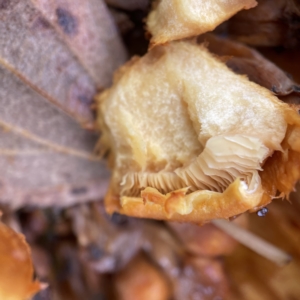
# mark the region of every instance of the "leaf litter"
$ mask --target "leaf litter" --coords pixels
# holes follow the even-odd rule
[[[243,262],[238,260],[240,255],[228,256],[237,259],[225,264],[233,266],[224,273],[223,264],[219,257],[232,251],[236,244],[231,238],[221,233],[212,225],[194,228],[192,224],[183,224],[183,231],[191,232],[190,239],[185,240],[179,228],[170,230],[165,223],[139,220],[115,214],[109,217],[104,213],[103,203],[89,201],[102,199],[107,189],[110,174],[93,151],[97,138],[96,134],[82,127],[93,128],[93,113],[90,108],[95,92],[109,85],[113,71],[126,59],[126,52],[112,18],[101,0],[82,3],[74,1],[16,1],[2,1],[0,7],[0,30],[1,100],[2,108],[0,113],[1,129],[0,149],[1,183],[1,200],[7,223],[22,229],[31,247],[37,277],[42,281],[50,283],[50,287],[37,295],[34,299],[128,299],[128,289],[138,297],[150,293],[152,288],[156,289],[163,299],[172,294],[174,299],[186,299],[190,297],[208,299],[228,295],[227,275],[236,276],[230,270],[238,271]],[[128,7],[117,1],[107,0],[108,4],[129,16],[135,27],[123,31],[128,40],[141,42],[141,38],[135,35],[141,28],[135,22],[133,9],[146,9],[147,1],[128,1]],[[294,92],[287,96],[295,82],[286,78],[284,88],[272,92],[283,94],[282,99],[299,97]],[[268,65],[254,50],[246,50],[242,53],[251,53],[251,63],[258,67],[262,61]],[[274,66],[274,83],[282,83],[283,74]],[[273,79],[265,76],[259,84],[272,89]],[[279,213],[276,220],[287,218],[289,209],[286,205]],[[150,284],[139,291],[141,272]],[[284,299],[286,293],[296,293],[296,287],[289,285],[289,289],[278,294]],[[247,63],[242,72],[251,78],[253,70]],[[223,246],[213,247],[218,233],[222,239]],[[221,53],[225,58],[234,61],[235,53]],[[297,239],[298,233],[296,229],[290,237],[285,243]],[[243,293],[236,278],[237,285],[230,288],[235,292]],[[140,51],[147,42],[142,41],[143,46],[135,46],[134,51]],[[237,60],[248,60],[247,54],[242,58],[237,54]],[[251,258],[256,263],[256,256],[252,254]],[[283,245],[279,238],[276,245]],[[204,234],[197,242],[198,234]],[[252,274],[260,274],[259,268]],[[288,271],[284,276],[290,278]],[[244,67],[244,62],[237,65]],[[237,69],[235,61],[232,66]]]

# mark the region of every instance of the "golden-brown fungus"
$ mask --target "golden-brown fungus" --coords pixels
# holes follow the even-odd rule
[[[0,266],[1,264],[0,273],[0,299],[11,300],[22,300],[29,299],[43,287],[41,283],[33,280],[33,268],[30,249],[23,235],[17,233],[7,226],[0,222]]]
[[[231,17],[239,11],[243,9],[249,9],[256,6],[257,2],[254,0],[212,0],[208,1],[202,0],[159,0],[154,3],[153,8],[148,17],[147,22],[147,29],[152,36],[151,43],[153,45],[159,44],[188,37],[195,36],[215,29],[220,24]]]
[[[290,160],[298,162],[300,149],[297,141],[300,123],[300,118],[294,110],[276,98],[269,90],[249,81],[246,77],[235,74],[203,47],[191,42],[173,42],[167,45],[156,47],[142,58],[136,58],[122,68],[115,78],[113,86],[98,97],[99,109],[99,124],[103,131],[102,145],[110,150],[113,172],[111,184],[106,200],[110,212],[117,210],[128,215],[141,217],[202,223],[217,218],[227,218],[264,205],[276,195],[277,189],[285,195],[289,193],[300,176],[296,165],[289,170],[284,167]],[[282,172],[289,174],[283,178]],[[276,172],[271,174],[270,168]]]

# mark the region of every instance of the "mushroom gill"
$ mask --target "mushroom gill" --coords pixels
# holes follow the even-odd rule
[[[295,146],[300,122],[296,112],[276,98],[270,91],[250,81],[245,77],[234,73],[203,47],[189,41],[182,41],[156,47],[141,58],[135,58],[121,69],[116,75],[113,86],[98,96],[99,125],[103,131],[102,146],[110,150],[113,173],[110,189],[106,198],[107,211],[111,212],[115,210],[132,216],[196,222],[205,222],[215,218],[228,218],[259,206],[275,196],[276,190],[265,187],[267,181],[262,179],[264,166],[272,155],[282,157]],[[276,165],[280,169],[284,159],[277,164],[278,160],[273,160],[272,166]],[[289,132],[289,144],[286,136]],[[292,181],[297,180],[294,174]]]

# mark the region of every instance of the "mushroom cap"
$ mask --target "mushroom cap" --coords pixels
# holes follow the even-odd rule
[[[98,97],[99,109],[99,126],[103,129],[102,145],[110,150],[113,173],[111,185],[107,198],[108,211],[118,210],[132,216],[199,222],[205,222],[215,218],[228,218],[259,206],[275,196],[276,191],[266,190],[262,177],[264,166],[273,154],[278,153],[280,159],[273,163],[279,167],[286,162],[282,157],[295,146],[298,134],[299,118],[296,112],[266,89],[250,81],[246,77],[233,73],[225,64],[208,52],[206,48],[190,41],[179,41],[154,48],[143,57],[133,59],[116,74],[113,86]],[[286,142],[287,133],[294,135],[293,142]],[[292,180],[292,187],[297,179],[296,174]]]

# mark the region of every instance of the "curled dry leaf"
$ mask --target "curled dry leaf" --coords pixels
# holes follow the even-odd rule
[[[33,268],[30,249],[25,240],[24,236],[15,232],[0,221],[0,237],[1,241],[0,246],[0,262],[1,266],[0,271],[0,298],[8,300],[25,300],[32,296],[42,288],[42,284],[37,281],[33,281]]]
[[[299,49],[286,49],[280,48],[282,49],[275,48],[261,47],[259,50],[262,55],[266,58],[271,61],[277,66],[286,72],[287,76],[293,80],[293,82],[300,83],[300,70],[297,63],[300,59],[300,53]],[[300,91],[299,84],[295,84],[293,88],[295,90],[291,93],[286,95],[277,95],[281,100],[289,104],[299,111],[300,109]]]
[[[1,109],[0,116],[0,163],[1,171],[0,182],[1,202],[16,207],[24,205],[66,205],[89,200],[102,198],[108,176],[103,164],[92,154],[97,135],[83,129],[67,115],[67,113],[86,126],[94,122],[91,107],[92,100],[97,88],[102,88],[109,84],[113,70],[125,60],[126,55],[113,23],[104,4],[100,1],[15,1],[4,1],[0,10],[0,100]]]
[[[115,213],[110,219],[104,212],[104,207],[100,204],[94,204],[90,206],[84,205],[68,209],[68,213],[71,218],[73,231],[77,237],[79,245],[83,248],[86,256],[92,267],[100,273],[109,272],[114,272],[124,267],[136,254],[142,250],[150,256],[167,272],[170,274],[178,272],[178,256],[183,252],[182,248],[166,229],[161,225],[146,221],[130,219]],[[93,257],[88,253],[96,253],[100,254]]]
[[[300,82],[300,70],[297,63],[300,59],[300,49],[284,49],[272,48],[262,47],[261,46],[260,51],[264,56],[265,57],[274,63],[279,67],[290,74],[290,75],[295,81],[296,82]]]
[[[57,271],[55,275],[58,277],[54,283],[55,291],[55,300],[63,299],[68,300],[95,299],[105,299],[103,292],[104,289],[103,284],[103,275],[96,272],[90,268],[88,263],[84,258],[82,254],[75,244],[70,241],[70,239],[66,239],[55,245],[54,253]]]
[[[295,83],[287,74],[276,65],[262,55],[256,50],[245,45],[228,39],[218,37],[207,33],[206,35],[199,37],[199,41],[206,41],[208,49],[213,53],[224,58],[228,67],[238,74],[245,75],[252,81],[270,90],[275,94],[279,96],[284,96],[300,90],[300,86]]]
[[[232,36],[240,41],[251,45],[260,46],[274,46],[297,47],[300,45],[300,41],[299,37],[300,31],[300,5],[298,0],[259,0],[257,5],[251,12],[243,11],[234,16],[229,22],[229,32]]]
[[[111,6],[119,9],[130,10],[128,11],[135,10],[144,10],[148,8],[150,1],[148,0],[125,0],[127,1],[121,0],[105,0],[106,3]]]
[[[126,218],[122,227],[115,224],[109,220],[108,216],[105,215],[101,206],[94,204],[91,206],[83,205],[69,209],[68,214],[71,218],[71,220],[73,231],[77,238],[78,243],[83,250],[84,255],[94,270],[101,273],[109,272],[113,272],[121,268],[133,258],[139,250],[141,246],[141,231],[133,225],[130,220],[128,225]]]
[[[216,0],[203,1],[193,0],[157,0],[153,5],[153,9],[150,13],[147,19],[147,30],[152,35],[151,44],[154,45],[164,43],[171,41],[198,35],[215,29],[220,24],[231,17],[239,11],[243,9],[249,9],[256,6],[257,2],[254,0],[236,0],[232,1]]]
[[[189,258],[190,244],[185,241],[179,243],[175,235],[170,233],[164,225],[151,221],[128,218],[121,215],[115,214],[110,218],[105,214],[101,203],[89,205],[85,204],[68,209],[68,214],[71,218],[74,233],[77,237],[83,256],[92,269],[100,273],[108,272],[115,274],[111,280],[112,288],[118,295],[118,299],[148,299],[152,297],[142,297],[142,295],[154,293],[153,289],[161,291],[153,298],[169,299],[167,295],[173,294],[174,299],[190,299],[191,291],[200,299],[213,299],[217,296],[224,296],[227,290],[227,284],[221,263],[216,259],[205,257],[195,259]],[[211,237],[204,226],[202,241],[212,243]],[[207,247],[205,252],[200,253],[213,257],[216,253]],[[194,252],[192,257],[199,257],[199,253]],[[231,243],[235,244],[229,239],[227,246]]]
[[[299,145],[300,119],[296,111],[280,101],[268,90],[231,71],[203,47],[190,42],[174,42],[167,45],[154,48],[142,58],[136,58],[120,69],[115,78],[114,85],[98,97],[99,109],[99,125],[103,130],[102,144],[109,150],[113,168],[113,173],[109,192],[106,197],[107,210],[111,212],[115,210],[131,216],[202,223],[218,218],[227,218],[267,204],[275,197],[278,189],[283,195],[288,196],[300,176],[300,149]]]

